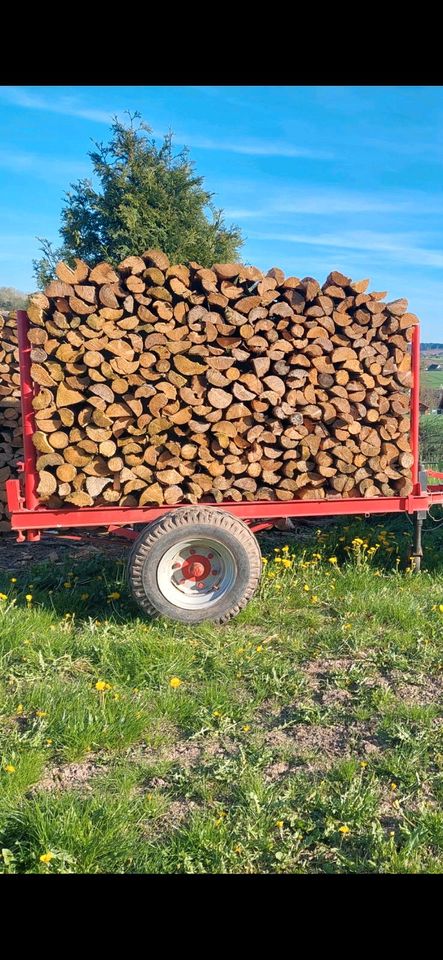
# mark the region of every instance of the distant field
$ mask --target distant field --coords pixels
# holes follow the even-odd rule
[[[422,369],[421,374],[421,386],[436,389],[443,388],[443,369],[439,371],[428,371]]]
[[[424,415],[420,421],[420,455],[423,466],[428,469],[432,469],[439,472],[443,472],[443,415]]]
[[[443,388],[443,351],[422,352],[422,361],[420,378],[422,388],[437,389]],[[442,370],[428,371],[426,368],[433,363],[442,365]]]

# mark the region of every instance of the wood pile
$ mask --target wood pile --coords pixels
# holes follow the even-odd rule
[[[354,281],[334,270],[322,286],[313,278],[286,277],[278,267],[265,274],[256,268],[237,264],[216,264],[209,270],[194,262],[172,266],[164,253],[150,249],[140,256],[129,256],[115,269],[103,262],[91,269],[79,259],[72,268],[61,262],[45,293],[33,294],[29,305],[32,375],[38,391],[34,399],[39,497],[50,506],[130,505],[233,500],[277,500],[406,495],[412,490],[409,406],[411,381],[410,339],[418,317],[408,312],[407,300],[384,302],[385,292],[367,292],[368,280]]]
[[[17,330],[15,313],[6,313],[0,312],[0,319],[0,534],[7,532],[10,528],[6,503],[6,494],[5,483],[10,478],[16,476],[15,463],[22,457],[22,435],[20,401],[20,382],[17,340]]]

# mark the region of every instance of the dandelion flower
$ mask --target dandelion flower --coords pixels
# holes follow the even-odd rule
[[[443,613],[443,604],[439,604],[439,608],[438,606],[439,612]]]
[[[337,564],[337,558],[334,556],[329,558],[329,562],[334,565]]]
[[[243,732],[249,732],[250,730],[251,729],[249,724],[245,724],[242,728]]]
[[[39,857],[40,861],[40,862],[45,863],[45,864],[50,863],[53,858],[54,858],[54,854],[49,851]]]
[[[262,562],[265,566],[268,563],[268,559],[266,557],[262,557]]]
[[[282,820],[278,820],[275,825],[278,829],[282,829],[284,825],[284,821]]]
[[[391,781],[390,786],[391,791],[395,792],[398,788],[398,787],[397,783]]]
[[[339,827],[339,832],[345,835],[350,833],[350,828],[346,825],[341,825],[343,826]]]
[[[360,761],[360,767],[362,768],[366,768],[368,766],[368,762],[366,761]]]
[[[95,689],[101,692],[102,691],[106,691],[111,689],[112,687],[110,684],[102,680],[98,680],[95,685]]]
[[[17,715],[21,715],[23,712],[23,704],[21,703],[19,703],[16,709],[16,713]]]
[[[7,773],[12,774],[16,772],[16,767],[11,764],[6,764],[4,768]]]
[[[11,583],[15,583],[17,582],[17,578],[13,577],[9,579]]]
[[[7,599],[7,595],[3,593],[0,593],[0,601],[6,601]]]
[[[182,684],[182,680],[180,678],[176,677],[172,677],[169,682],[170,687],[174,689],[176,689]]]
[[[219,717],[221,716],[220,711],[216,710],[214,711],[213,712],[213,717]]]
[[[41,710],[37,710],[36,712],[36,716],[39,718],[41,718],[47,716],[47,711]]]
[[[50,738],[49,737],[46,741],[47,746],[48,745],[51,745],[53,742],[54,741]]]
[[[112,601],[113,600],[119,600],[121,596],[121,595],[118,591],[114,591],[108,595],[108,600]]]
[[[65,581],[63,585],[65,589],[70,589],[72,585],[71,584],[71,583],[67,581],[66,583]]]
[[[260,652],[259,653],[263,651],[263,644],[262,646],[261,644],[256,647],[256,652]]]
[[[33,599],[32,594],[26,594],[25,598],[28,603],[31,603],[32,599]]]
[[[305,592],[309,592],[310,588],[306,583],[303,588]]]

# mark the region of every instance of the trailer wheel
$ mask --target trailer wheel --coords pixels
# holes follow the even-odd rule
[[[146,527],[132,548],[128,564],[128,578],[133,596],[143,611],[152,616],[163,615],[185,623],[198,623],[207,620],[222,624],[237,615],[253,595],[259,583],[261,572],[261,554],[257,540],[244,522],[217,508],[196,507],[172,511]]]

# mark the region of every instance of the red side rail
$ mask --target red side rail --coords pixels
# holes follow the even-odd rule
[[[12,528],[18,531],[27,531],[28,540],[36,538],[36,531],[45,529],[83,527],[114,527],[149,522],[174,509],[185,509],[189,504],[164,505],[157,507],[93,507],[50,509],[40,506],[36,492],[38,480],[35,449],[32,441],[35,425],[32,403],[34,389],[31,377],[30,345],[27,336],[29,321],[26,311],[17,311],[18,326],[24,447],[24,501],[20,494],[19,480],[8,480],[6,485]],[[411,425],[411,445],[414,461],[412,470],[413,492],[408,497],[330,498],[324,500],[258,501],[225,502],[218,504],[208,504],[225,510],[251,523],[258,518],[272,520],[290,517],[361,515],[407,512],[411,514],[419,510],[427,510],[432,504],[443,503],[443,485],[436,485],[426,491],[421,489],[419,478],[419,400],[420,350],[419,329],[417,325],[413,330],[411,345],[411,362],[413,378],[410,407]],[[430,476],[443,479],[443,475],[429,472]]]

